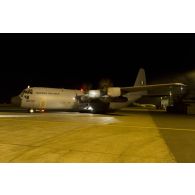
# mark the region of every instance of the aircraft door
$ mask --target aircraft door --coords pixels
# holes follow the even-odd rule
[[[46,101],[43,99],[41,99],[39,105],[40,110],[41,109],[45,109],[46,107]]]

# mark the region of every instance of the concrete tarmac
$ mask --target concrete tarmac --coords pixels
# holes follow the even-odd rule
[[[22,110],[15,110],[11,109],[0,109],[0,162],[82,162],[118,162],[142,162],[195,162],[195,116],[169,114],[162,111],[128,108],[112,114],[104,115],[99,115],[69,112],[56,112],[36,113],[30,114]]]

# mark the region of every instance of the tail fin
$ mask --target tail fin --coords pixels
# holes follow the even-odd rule
[[[145,70],[142,68],[141,68],[138,73],[134,86],[141,86],[146,85],[146,79]]]

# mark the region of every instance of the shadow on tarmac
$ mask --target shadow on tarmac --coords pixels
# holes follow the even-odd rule
[[[134,109],[130,109],[128,110],[121,110],[120,113],[122,113],[126,115],[131,114],[136,114],[139,118],[139,115],[143,115],[147,113],[151,116],[155,124],[159,130],[160,134],[164,140],[168,147],[171,152],[175,158],[177,162],[186,163],[194,163],[195,161],[195,115],[177,114],[167,113],[164,111],[150,110]]]

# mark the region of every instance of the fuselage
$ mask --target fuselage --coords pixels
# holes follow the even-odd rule
[[[21,107],[25,108],[42,109],[69,109],[67,110],[75,109],[77,105],[76,102],[76,96],[84,94],[79,90],[64,89],[56,88],[48,88],[36,87],[32,87],[34,88],[30,88],[23,90],[23,92],[19,95],[21,99]]]
[[[79,104],[76,97],[84,95],[83,91],[77,90],[68,89],[52,88],[36,87],[32,87],[30,88],[25,89],[20,93],[19,97],[20,101],[20,105],[22,108],[40,110],[50,110],[54,109],[63,110],[67,110],[78,111],[79,107]],[[112,110],[120,109],[124,107],[126,107],[131,103],[135,101],[141,97],[140,93],[133,93],[129,94],[124,95],[129,100],[125,102],[110,102],[109,105],[109,109]]]

